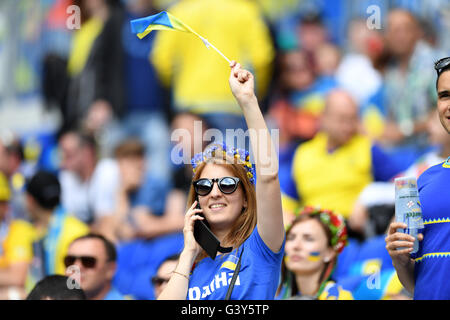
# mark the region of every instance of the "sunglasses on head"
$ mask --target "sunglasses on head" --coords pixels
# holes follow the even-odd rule
[[[441,59],[436,62],[434,67],[438,74],[438,75],[444,71],[442,70],[449,68],[450,66],[450,57],[446,57]]]
[[[64,263],[66,267],[66,268],[70,266],[75,264],[75,263],[78,259],[80,260],[83,267],[86,268],[93,268],[96,266],[97,260],[95,257],[89,256],[77,256],[69,255],[64,258]]]
[[[218,187],[221,192],[225,194],[230,194],[234,192],[237,188],[240,180],[236,177],[221,177],[223,178],[210,179],[204,178],[197,180],[193,182],[194,189],[197,195],[204,196],[210,193],[213,188],[214,183],[217,182]]]

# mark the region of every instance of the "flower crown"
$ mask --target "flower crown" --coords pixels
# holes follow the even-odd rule
[[[333,248],[337,253],[341,253],[344,248],[348,242],[347,230],[344,219],[342,216],[329,210],[322,209],[318,207],[307,206],[299,209],[296,213],[296,216],[307,215],[318,215],[321,222],[325,224],[330,230],[332,235],[331,238],[331,244]]]
[[[212,145],[207,147],[204,152],[199,153],[195,154],[191,161],[194,175],[198,166],[198,165],[211,159],[218,158],[225,160],[227,155],[234,158],[235,163],[242,164],[247,172],[247,176],[250,182],[255,186],[256,180],[256,173],[254,165],[250,161],[250,155],[248,151],[240,148],[227,147],[225,143],[221,145]]]

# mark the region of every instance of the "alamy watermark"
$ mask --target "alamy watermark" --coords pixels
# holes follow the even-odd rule
[[[377,5],[371,5],[367,7],[366,12],[369,16],[366,21],[367,28],[370,30],[376,29],[378,30],[382,28],[381,17],[381,8]]]
[[[381,288],[381,270],[379,265],[372,265],[368,267],[366,271],[369,276],[367,279],[366,284],[368,289],[373,290],[375,289],[378,290]]]
[[[81,10],[79,6],[75,5],[71,5],[67,7],[66,12],[69,16],[66,20],[66,27],[70,30],[80,29],[81,27]]]
[[[81,271],[79,267],[75,265],[72,265],[66,268],[66,275],[68,276],[67,283],[67,288],[72,290],[75,289],[79,289],[81,288],[80,283],[81,285]]]
[[[71,5],[67,7],[66,12],[68,16],[66,20],[66,27],[70,30],[81,29],[81,10],[79,6],[75,5]],[[366,21],[367,28],[371,30],[376,29],[382,29],[381,16],[381,8],[377,5],[371,5],[367,7],[366,12],[369,16]]]

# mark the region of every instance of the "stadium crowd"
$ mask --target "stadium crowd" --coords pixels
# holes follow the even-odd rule
[[[317,207],[341,215],[348,235],[346,246],[333,255],[334,267],[329,276],[335,285],[307,290],[313,276],[323,265],[303,269],[285,257],[277,299],[296,299],[291,277],[296,274],[305,296],[315,299],[412,299],[412,294],[402,287],[385,246],[385,234],[394,216],[394,178],[404,175],[418,177],[426,168],[444,161],[450,154],[450,137],[440,125],[436,109],[436,75],[433,62],[450,55],[450,1],[388,0],[371,1],[171,0],[19,0],[0,3],[0,101],[0,299],[50,298],[73,299],[156,299],[170,277],[183,246],[184,218],[192,176],[191,158],[212,141],[211,137],[223,136],[229,144],[249,148],[246,121],[228,86],[229,67],[221,57],[190,34],[155,30],[142,40],[131,32],[129,21],[167,10],[254,74],[256,94],[269,129],[276,133],[284,222],[287,232],[286,254],[296,251],[294,239],[306,222],[297,217],[303,207]],[[79,281],[84,292],[42,294],[38,291],[72,279]]]

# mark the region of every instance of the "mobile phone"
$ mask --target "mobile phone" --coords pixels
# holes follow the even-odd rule
[[[196,220],[194,224],[194,236],[197,242],[208,255],[214,260],[216,256],[218,251],[224,253],[231,252],[232,247],[225,248],[220,246],[220,242],[219,240],[210,229],[209,224],[206,219],[202,220]],[[196,209],[201,209],[198,199],[197,200],[197,204]],[[203,217],[205,216],[199,213],[197,214]]]

